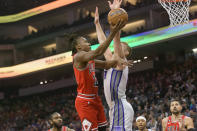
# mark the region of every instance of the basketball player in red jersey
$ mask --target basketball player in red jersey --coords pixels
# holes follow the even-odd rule
[[[53,127],[47,131],[74,131],[74,130],[69,128],[65,126],[62,126],[62,121],[63,123],[62,116],[58,113],[57,112],[53,113],[50,117],[49,123],[50,121],[50,123]]]
[[[107,120],[105,115],[103,106],[100,98],[98,95],[98,84],[97,80],[95,76],[95,68],[99,68],[108,69],[112,67],[116,67],[116,66],[120,61],[115,60],[105,61],[95,60],[96,57],[102,55],[106,50],[110,44],[113,39],[115,35],[125,24],[123,21],[119,21],[112,29],[110,34],[108,38],[95,50],[91,50],[90,45],[87,40],[83,37],[75,36],[75,37],[71,39],[72,46],[73,62],[73,66],[76,79],[78,86],[77,90],[78,94],[75,102],[75,106],[82,123],[82,130],[85,131],[106,131]]]
[[[168,117],[163,119],[162,122],[162,127],[163,131],[195,131],[194,127],[193,120],[189,117],[182,115],[181,114],[182,107],[180,101],[178,100],[173,100],[172,102],[171,100],[170,106],[170,110],[172,114],[172,115]]]

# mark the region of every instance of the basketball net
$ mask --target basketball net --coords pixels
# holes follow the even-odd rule
[[[185,23],[189,23],[189,6],[191,2],[191,0],[158,0],[158,2],[164,7],[167,12],[169,16],[170,22],[170,26],[174,26]]]

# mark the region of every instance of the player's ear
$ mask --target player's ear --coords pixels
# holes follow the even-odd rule
[[[182,104],[180,107],[180,110],[182,110]]]
[[[81,50],[81,46],[82,45],[78,44],[75,46],[77,50]]]

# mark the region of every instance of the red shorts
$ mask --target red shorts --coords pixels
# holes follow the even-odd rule
[[[81,121],[82,125],[82,130],[85,131],[93,131],[98,130],[98,127],[106,126],[107,124],[107,122],[104,110],[100,97],[97,96],[97,97],[93,99],[89,99],[81,98],[77,97],[75,101],[75,106]]]

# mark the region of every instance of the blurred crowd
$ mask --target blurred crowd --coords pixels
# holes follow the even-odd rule
[[[170,100],[177,97],[181,98],[183,108],[182,112],[184,115],[192,117],[194,121],[195,128],[197,128],[197,64],[197,60],[193,57],[181,63],[176,63],[172,64],[156,69],[149,70],[141,72],[134,73],[130,73],[129,76],[127,91],[127,100],[131,103],[133,107],[135,112],[134,125],[133,130],[137,129],[135,123],[135,119],[137,116],[144,115],[147,119],[147,127],[153,130],[157,131],[161,131],[161,119],[170,115],[169,104]],[[8,99],[1,100],[0,105],[0,113],[1,111],[0,120],[0,131],[20,131],[18,130],[26,131],[41,131],[46,130],[51,126],[48,122],[48,118],[51,113],[55,112],[59,112],[63,116],[64,124],[69,127],[75,129],[76,131],[80,131],[81,129],[80,121],[74,106],[76,94],[76,87],[70,87],[51,92],[47,92],[43,94],[18,98]],[[102,98],[106,113],[107,117],[108,108],[104,96],[102,87],[100,89],[100,95]],[[102,75],[99,75],[97,80],[102,81]]]
[[[34,96],[31,96],[19,98],[15,98],[7,100],[2,100],[0,103],[0,113],[1,111],[0,120],[0,131],[32,131],[45,131],[50,128],[50,125],[48,121],[49,117],[50,114],[54,112],[59,112],[63,116],[64,124],[74,128],[75,129],[77,130],[81,128],[78,116],[75,110],[74,104],[75,98],[75,88],[71,87],[72,88],[67,88],[58,90],[54,92],[47,92],[43,94]]]
[[[166,117],[170,115],[169,105],[171,99],[177,97],[181,99],[182,104],[183,108],[182,113],[185,115],[193,118],[196,129],[197,127],[197,62],[195,58],[191,58],[181,63],[176,63],[169,65],[165,65],[165,67],[154,70],[130,74],[129,79],[127,96],[135,111],[135,116],[144,115],[148,119],[147,124],[148,128],[153,129],[158,131],[162,131],[161,122],[162,118]],[[135,125],[134,123],[134,128],[136,128]]]

